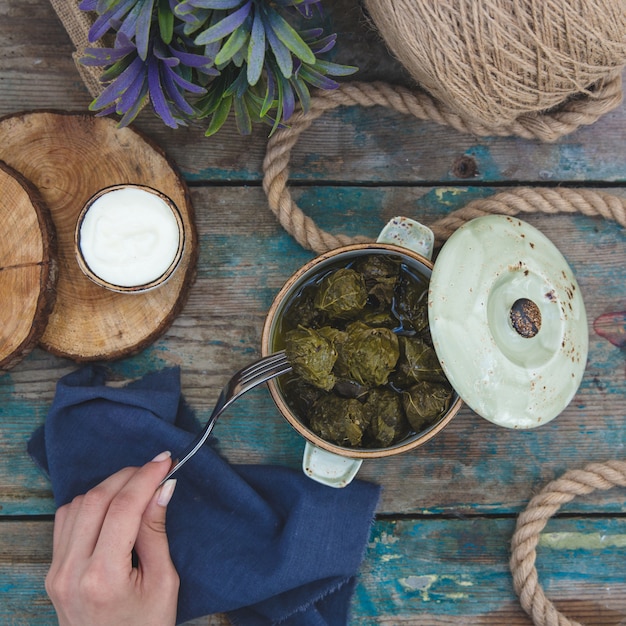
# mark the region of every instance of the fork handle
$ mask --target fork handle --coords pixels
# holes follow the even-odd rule
[[[168,480],[190,459],[207,440],[218,418],[222,411],[214,411],[201,433],[191,443],[179,456],[179,458],[175,459],[172,466],[167,474],[159,484],[159,488]]]

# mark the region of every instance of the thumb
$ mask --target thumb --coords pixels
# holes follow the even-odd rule
[[[176,479],[169,479],[157,491],[143,514],[135,545],[135,550],[139,560],[140,566],[144,575],[154,572],[158,575],[167,566],[172,567],[171,562],[165,524],[166,518],[166,508],[173,494],[176,483]]]

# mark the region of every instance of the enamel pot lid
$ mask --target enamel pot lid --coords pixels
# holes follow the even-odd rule
[[[534,227],[516,218],[499,215],[490,215],[467,222],[452,235],[442,248],[433,269],[429,290],[429,320],[434,347],[449,381],[466,404],[474,411],[493,423],[510,428],[527,429],[542,425],[555,418],[569,403],[578,389],[585,369],[588,346],[587,318],[581,292],[573,273],[564,257],[549,239]]]

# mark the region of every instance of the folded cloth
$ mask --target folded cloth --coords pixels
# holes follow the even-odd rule
[[[357,480],[342,490],[323,486],[292,469],[273,466],[229,465],[210,445],[206,445],[179,471],[177,487],[167,512],[167,530],[172,558],[181,579],[177,623],[213,613],[227,613],[233,623],[243,626],[265,626],[279,623],[285,626],[338,626],[347,624],[351,600],[379,495],[379,486]],[[56,504],[62,506],[123,467],[143,465],[163,450],[182,451],[200,427],[181,394],[179,369],[173,368],[151,374],[122,388],[106,385],[104,369],[87,365],[58,381],[55,397],[44,425],[34,433],[27,445],[31,456],[50,477]]]

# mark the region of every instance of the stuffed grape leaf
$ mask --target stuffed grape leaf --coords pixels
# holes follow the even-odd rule
[[[402,326],[408,329],[412,329],[419,334],[428,328],[428,311],[427,307],[428,291],[420,284],[412,280],[404,274],[397,283],[396,309]]]
[[[329,274],[321,280],[315,296],[314,303],[316,308],[326,313],[329,317],[346,318],[355,318],[365,306],[367,301],[367,291],[363,276],[354,270],[347,268],[341,268]]]
[[[380,255],[368,255],[357,260],[354,265],[354,269],[362,274],[369,295],[374,297],[380,308],[388,307],[392,304],[400,267],[399,263],[386,256]]]
[[[324,395],[311,408],[309,425],[310,429],[324,439],[341,446],[354,447],[360,447],[365,432],[368,426],[367,414],[364,410],[363,405],[359,400],[342,398],[332,395]]]
[[[394,381],[400,385],[407,387],[419,381],[445,382],[446,379],[434,348],[419,337],[399,336],[400,355],[395,372]]]
[[[294,372],[311,384],[327,391],[333,388],[336,378],[332,371],[337,357],[337,353],[332,343],[318,332],[309,328],[299,328],[288,332],[285,338],[285,351],[289,362],[292,366]]]
[[[452,390],[450,386],[446,384],[427,382],[429,381],[422,381],[417,383],[402,393],[402,400],[406,416],[413,429],[417,432],[421,432],[439,417],[444,414],[450,403],[452,396]]]
[[[364,410],[369,416],[369,428],[368,433],[370,437],[369,447],[385,448],[406,437],[411,429],[405,415],[399,394],[385,388],[375,388],[369,394],[364,404]]]
[[[362,385],[378,386],[387,384],[389,376],[394,369],[399,356],[399,348],[398,337],[390,330],[386,328],[372,328],[358,321],[352,323],[346,328],[347,338],[338,348],[337,371],[339,375],[353,380]]]

